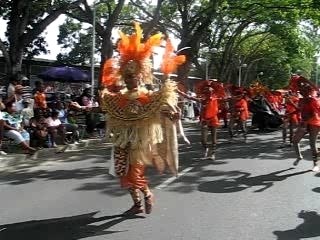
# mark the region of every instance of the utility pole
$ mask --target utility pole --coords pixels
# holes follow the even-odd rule
[[[93,11],[92,32],[92,44],[91,61],[91,95],[94,96],[95,80],[95,62],[94,58],[95,52],[96,32],[95,30],[96,22],[96,0],[93,3]]]

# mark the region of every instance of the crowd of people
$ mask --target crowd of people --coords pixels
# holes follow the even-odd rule
[[[214,159],[218,140],[217,137],[217,130],[222,120],[229,131],[229,141],[232,142],[236,131],[242,132],[245,143],[248,130],[246,125],[251,114],[252,129],[258,129],[261,131],[271,131],[282,127],[282,143],[278,145],[282,148],[287,147],[293,147],[297,157],[293,164],[297,165],[303,158],[300,150],[299,143],[304,136],[308,133],[313,160],[313,166],[312,170],[318,172],[320,165],[320,157],[316,145],[320,127],[320,100],[318,96],[318,88],[310,81],[299,75],[293,75],[288,86],[284,90],[272,91],[258,81],[247,88],[239,87],[232,85],[224,85],[216,80],[205,80],[198,84],[197,95],[198,96],[194,97],[179,91],[181,96],[192,101],[200,102],[201,106],[199,115],[201,126],[202,140],[202,144],[204,148],[204,157]],[[209,135],[211,135],[211,139],[207,140]]]
[[[7,93],[0,102],[0,140],[1,154],[5,156],[6,152],[2,148],[2,141],[5,137],[21,147],[26,154],[34,154],[37,150],[45,147],[50,148],[57,148],[58,143],[64,145],[71,143],[77,143],[81,141],[80,131],[85,131],[89,137],[96,137],[95,129],[100,128],[104,128],[104,121],[97,116],[97,113],[92,113],[92,108],[99,106],[91,94],[91,85],[85,84],[84,89],[81,95],[76,97],[61,97],[53,94],[54,97],[48,101],[48,97],[44,85],[41,81],[36,81],[34,90],[30,86],[30,82],[28,78],[17,75],[11,77],[7,89]],[[79,126],[78,115],[83,115],[84,120]]]

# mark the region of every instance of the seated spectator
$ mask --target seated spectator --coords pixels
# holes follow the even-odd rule
[[[58,111],[54,110],[49,117],[46,118],[46,122],[49,134],[51,138],[52,147],[56,148],[57,146],[56,142],[58,135],[59,134],[62,139],[62,143],[65,145],[66,145],[65,138],[65,129],[63,125],[58,117],[59,113]]]
[[[35,147],[41,148],[45,147],[45,144],[48,139],[48,132],[46,120],[43,115],[42,111],[36,110],[33,117],[30,120],[30,130],[31,134],[32,146],[37,146]]]
[[[5,107],[1,100],[0,101],[0,155],[6,155],[6,151],[5,153],[2,149],[3,130],[5,129],[3,127],[4,123],[3,119],[3,115],[2,111]]]
[[[25,150],[27,154],[31,154],[35,153],[36,149],[30,147],[29,143],[30,139],[30,135],[23,127],[22,122],[22,118],[21,114],[17,113],[15,103],[13,102],[10,102],[6,103],[6,108],[4,114],[3,112],[4,128],[4,136],[14,140],[16,144],[19,144]]]
[[[32,107],[30,106],[31,104],[30,99],[24,99],[22,103],[24,108],[22,109],[21,113],[23,120],[24,126],[26,127],[30,127],[30,119],[34,117],[34,111]]]
[[[16,111],[20,113],[23,108],[23,103],[22,105],[23,99],[22,93],[23,87],[22,85],[15,85],[14,91],[12,95],[5,100],[5,103],[12,102],[16,103],[15,104],[15,107]]]
[[[78,128],[78,125],[76,124],[70,123],[68,120],[68,108],[67,110],[62,102],[58,102],[56,105],[56,111],[58,111],[59,112],[58,117],[60,120],[62,124],[67,132],[72,132],[72,136],[74,140],[74,141],[79,142],[80,140]]]

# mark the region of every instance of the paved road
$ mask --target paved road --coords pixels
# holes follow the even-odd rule
[[[187,127],[187,134],[193,141],[192,147],[181,144],[181,175],[175,180],[169,175],[158,176],[149,170],[150,179],[156,195],[156,205],[153,214],[129,218],[123,218],[116,215],[127,209],[131,203],[126,192],[119,188],[117,180],[107,175],[107,165],[110,149],[106,146],[94,146],[82,151],[67,152],[54,158],[39,160],[23,165],[14,166],[1,171],[0,178],[1,202],[0,207],[0,240],[74,240],[81,239],[100,240],[104,239],[121,240],[127,239],[134,240],[174,240],[178,239],[189,240],[267,240],[274,239],[285,240],[308,239],[320,239],[320,212],[319,201],[320,193],[319,174],[311,173],[311,155],[306,145],[307,141],[303,140],[305,160],[295,168],[291,167],[295,157],[290,148],[286,151],[278,148],[280,141],[280,132],[274,132],[262,135],[258,134],[250,134],[246,145],[240,139],[234,144],[230,145],[224,140],[226,133],[220,132],[221,142],[217,154],[217,161],[201,160],[201,148],[198,143],[199,133],[195,126]]]

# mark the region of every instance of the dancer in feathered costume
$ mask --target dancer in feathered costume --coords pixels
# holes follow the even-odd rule
[[[290,90],[289,92],[284,95],[284,104],[285,112],[283,118],[282,135],[282,139],[283,141],[281,147],[285,147],[287,146],[291,147],[293,140],[293,136],[294,130],[299,124],[301,118],[298,105],[299,101],[299,99],[298,94]],[[289,144],[287,145],[286,146],[287,134],[289,128]]]
[[[319,172],[320,170],[320,160],[318,150],[316,144],[320,129],[320,105],[319,100],[315,97],[317,89],[315,85],[305,78],[298,75],[294,75],[291,79],[290,84],[290,88],[294,91],[299,91],[302,96],[299,101],[298,108],[301,114],[301,121],[293,137],[293,144],[297,157],[294,163],[296,166],[303,157],[300,150],[299,143],[306,133],[309,133],[309,142],[312,154],[313,160],[313,166],[312,171]]]
[[[220,125],[218,116],[219,110],[219,105],[218,100],[225,98],[225,90],[222,83],[216,81],[208,80],[204,80],[199,82],[196,86],[196,90],[197,97],[192,97],[182,92],[178,92],[184,97],[201,103],[201,111],[200,115],[201,131],[202,140],[201,141],[205,151],[204,157],[209,159],[215,160],[215,156],[217,145],[217,129]],[[211,145],[208,140],[208,139],[209,131],[211,134]]]
[[[159,46],[162,41],[162,34],[156,34],[150,37],[146,42],[142,43],[142,30],[139,24],[135,22],[135,34],[129,35],[120,32],[120,40],[118,44],[119,58],[112,58],[106,61],[103,67],[102,85],[106,88],[100,94],[102,107],[107,114],[107,127],[112,139],[114,146],[114,171],[116,175],[120,177],[121,185],[129,190],[134,204],[125,214],[151,213],[154,201],[154,197],[148,186],[147,180],[145,176],[145,167],[149,165],[156,166],[159,172],[163,172],[166,166],[176,176],[178,169],[178,149],[176,127],[180,117],[180,112],[177,106],[177,99],[176,84],[167,78],[158,91],[149,91],[143,86],[146,84],[153,84],[153,77],[151,71],[151,64],[150,59],[153,48]],[[175,56],[168,54],[166,61],[172,63],[167,67],[162,67],[169,73],[179,64],[184,63],[185,56]],[[141,195],[142,193],[144,200],[144,209]]]
[[[243,134],[244,141],[246,142],[247,138],[247,132],[246,121],[248,120],[249,116],[248,103],[245,97],[245,95],[243,89],[238,87],[233,87],[230,92],[231,92],[232,96],[229,102],[230,110],[229,108],[230,113],[229,130],[229,134],[230,140],[231,142],[234,136],[234,127],[236,123],[237,127],[237,128],[241,130]]]

